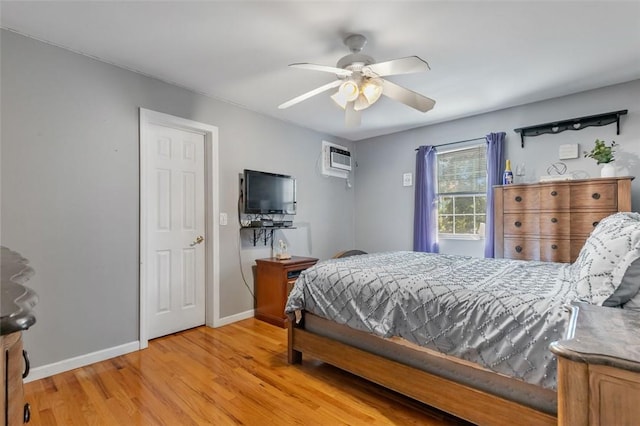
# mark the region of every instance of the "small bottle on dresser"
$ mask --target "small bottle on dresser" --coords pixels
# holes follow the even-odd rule
[[[503,185],[506,185],[513,184],[513,173],[511,169],[511,165],[510,160],[506,160],[506,165],[505,170],[503,176]]]

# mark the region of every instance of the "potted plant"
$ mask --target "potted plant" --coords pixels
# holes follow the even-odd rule
[[[616,175],[616,170],[612,163],[614,160],[614,148],[616,144],[614,140],[609,147],[604,141],[603,141],[596,139],[594,148],[589,152],[585,151],[583,156],[595,159],[598,165],[604,164],[601,170],[601,177],[612,177]]]

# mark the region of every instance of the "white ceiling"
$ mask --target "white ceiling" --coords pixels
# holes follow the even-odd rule
[[[628,81],[640,78],[640,1],[407,1],[262,1],[122,1],[118,2],[2,1],[0,13],[2,27],[256,111],[276,118],[347,139],[356,140]],[[430,72],[390,77],[394,82],[436,100],[436,108],[424,114],[384,97],[363,113],[361,128],[345,128],[342,111],[330,100],[328,91],[283,111],[276,107],[283,102],[335,79],[332,74],[286,67],[289,63],[306,62],[334,66],[339,58],[349,53],[341,41],[349,33],[363,33],[369,40],[363,52],[380,61],[416,55],[430,62]]]

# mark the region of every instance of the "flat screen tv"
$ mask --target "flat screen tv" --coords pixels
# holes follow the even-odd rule
[[[290,176],[265,172],[244,169],[244,176],[243,192],[244,204],[244,213],[249,214],[283,214],[292,215],[296,214],[296,180]]]

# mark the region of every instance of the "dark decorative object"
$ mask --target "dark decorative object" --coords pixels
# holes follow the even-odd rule
[[[521,139],[521,147],[524,148],[524,136],[537,136],[543,134],[549,134],[559,133],[568,130],[580,130],[587,127],[596,126],[604,126],[609,124],[616,123],[617,127],[616,134],[620,135],[620,116],[627,114],[628,110],[617,111],[594,115],[575,118],[560,121],[541,124],[514,129],[515,132],[520,133]]]
[[[38,300],[38,296],[35,292],[24,285],[34,274],[34,270],[28,264],[28,260],[23,257],[18,253],[6,247],[0,247],[1,261],[1,282],[0,287],[1,291],[0,302],[1,300],[0,313],[0,335],[6,335],[18,331],[26,330],[34,324],[36,320],[32,309],[36,304]]]

